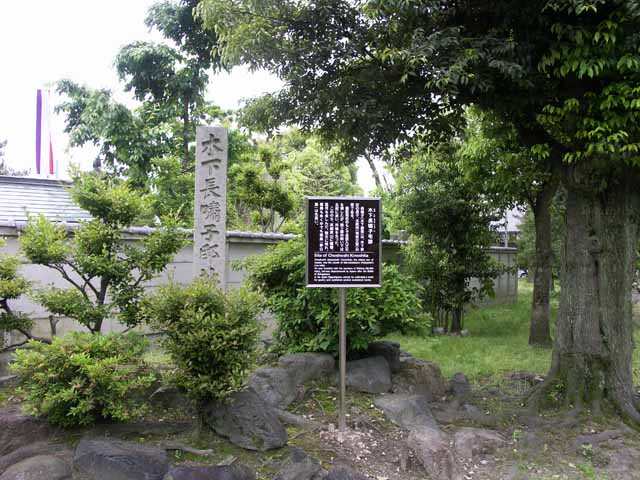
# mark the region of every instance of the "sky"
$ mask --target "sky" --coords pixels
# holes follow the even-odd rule
[[[2,74],[0,78],[0,141],[8,140],[5,152],[7,163],[13,168],[35,172],[35,134],[36,90],[53,86],[56,81],[66,78],[94,88],[109,88],[119,101],[133,105],[130,95],[124,92],[113,66],[115,55],[122,46],[137,40],[161,41],[158,32],[150,32],[144,23],[146,11],[156,0],[35,0],[29,3],[0,1],[0,37]],[[207,98],[225,109],[239,108],[243,98],[250,98],[280,88],[280,80],[264,72],[251,73],[240,67],[227,74],[213,76]],[[54,115],[52,119],[52,136],[54,155],[63,173],[71,162],[89,169],[96,155],[92,149],[70,148],[64,131],[63,117]],[[359,162],[358,180],[365,192],[373,187],[373,179],[365,162]],[[54,96],[53,104],[60,100]]]

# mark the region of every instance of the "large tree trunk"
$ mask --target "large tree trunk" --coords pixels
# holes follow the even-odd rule
[[[552,250],[551,215],[550,208],[558,184],[554,182],[546,185],[538,195],[532,209],[534,217],[536,235],[535,242],[536,258],[535,256],[532,308],[530,323],[529,341],[530,345],[547,347],[551,345],[550,325],[550,296],[552,285],[552,261],[553,255]]]
[[[452,318],[451,322],[450,333],[460,333],[462,330],[462,326],[463,308],[462,307],[456,308],[452,311]]]
[[[638,237],[638,215],[640,211],[640,190],[632,169],[609,178],[607,189],[596,194],[594,186],[582,186],[575,172],[567,175],[567,197],[565,254],[563,260],[562,287],[555,345],[552,366],[544,386],[560,383],[564,388],[566,404],[578,408],[587,406],[598,412],[602,398],[610,400],[627,420],[640,424],[640,416],[634,405],[632,378],[633,329],[631,296],[633,273]]]

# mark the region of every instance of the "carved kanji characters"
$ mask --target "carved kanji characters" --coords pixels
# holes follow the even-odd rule
[[[221,221],[221,216],[222,212],[220,202],[216,200],[209,200],[211,201],[201,204],[200,209],[200,213],[204,219],[207,224],[212,223],[217,223]]]
[[[220,185],[218,185],[216,177],[212,177],[204,179],[204,187],[199,190],[204,193],[204,202],[209,201],[212,197],[216,197],[220,198],[221,196],[218,190],[220,189]]]
[[[224,150],[218,145],[221,140],[211,133],[209,133],[206,140],[201,141],[202,150],[200,151],[208,156],[212,156],[216,154],[216,152],[221,152]]]
[[[219,247],[219,243],[204,243],[200,248],[200,258],[204,260],[208,260],[220,257]]]

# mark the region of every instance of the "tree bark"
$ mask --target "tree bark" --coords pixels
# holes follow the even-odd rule
[[[460,333],[462,330],[462,324],[463,308],[459,307],[452,310],[452,318],[451,322],[450,333]]]
[[[374,162],[373,158],[368,155],[365,155],[366,160],[372,172],[374,179],[376,185],[379,190],[384,191],[384,188],[381,179]]]
[[[581,178],[589,178],[589,171],[581,172],[573,166],[565,176],[567,196],[565,255],[562,261],[562,288],[552,366],[543,387],[554,384],[562,387],[567,405],[577,408],[588,407],[598,413],[602,399],[610,400],[627,421],[640,425],[640,415],[634,404],[632,377],[633,332],[631,295],[638,236],[638,216],[640,212],[640,190],[633,170],[629,169],[608,178],[606,189],[596,192],[594,186],[585,186]]]
[[[536,254],[534,267],[532,309],[530,322],[529,345],[547,347],[551,345],[550,324],[550,296],[552,285],[552,260],[553,256],[552,249],[551,216],[550,208],[557,188],[557,182],[549,182],[539,193],[532,207],[534,217],[536,234],[535,243]]]

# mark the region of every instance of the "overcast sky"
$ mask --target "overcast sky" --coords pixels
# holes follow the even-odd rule
[[[162,40],[156,32],[149,32],[144,23],[145,12],[155,0],[59,0],[53,1],[37,0],[28,4],[30,15],[22,2],[0,2],[0,40],[2,47],[3,76],[0,81],[0,138],[9,140],[6,151],[9,162],[14,167],[35,168],[35,102],[36,90],[53,84],[59,79],[68,78],[95,88],[110,88],[119,100],[130,103],[129,95],[122,92],[113,64],[116,53],[123,46],[135,40]],[[212,83],[208,97],[224,108],[237,108],[241,98],[251,97],[278,88],[280,81],[266,74],[248,74],[244,69],[237,69],[232,75],[218,75]],[[68,142],[62,131],[62,118],[54,118],[54,152],[62,158],[82,161],[82,152],[68,151]],[[86,159],[82,163],[91,164],[93,159]]]
[[[144,23],[145,11],[156,0],[36,0],[29,2],[4,1],[0,2],[0,36],[2,71],[0,79],[0,141],[7,140],[6,157],[9,165],[18,169],[35,171],[35,117],[36,89],[53,85],[59,79],[68,78],[95,88],[107,88],[112,90],[120,101],[131,102],[127,94],[123,93],[113,66],[115,55],[122,46],[137,40],[161,40],[157,32],[149,32]],[[243,99],[279,89],[279,80],[265,73],[249,74],[246,69],[238,68],[230,74],[221,74],[212,79],[208,95],[209,99],[226,109],[237,108]],[[63,128],[62,118],[54,116],[52,125],[54,155],[60,163],[61,170],[65,170],[71,161],[89,169],[95,155],[93,151],[85,149],[70,149]],[[360,163],[359,182],[367,191],[373,183],[367,166]]]

